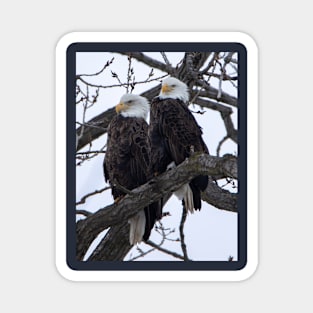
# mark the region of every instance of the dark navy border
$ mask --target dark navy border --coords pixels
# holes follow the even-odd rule
[[[66,160],[67,164],[66,181],[66,204],[67,208],[66,217],[66,251],[67,263],[70,268],[74,270],[185,270],[215,270],[213,271],[226,270],[234,271],[244,268],[247,262],[247,50],[243,44],[234,42],[228,42],[218,43],[214,42],[202,43],[181,42],[177,43],[167,43],[157,42],[145,43],[139,42],[105,43],[94,42],[82,43],[78,42],[70,45],[67,50],[66,55],[66,99],[67,103],[66,114],[67,123],[66,130]],[[76,113],[75,96],[76,52],[116,52],[114,51],[127,52],[159,52],[161,51],[172,52],[205,51],[234,51],[238,53],[238,154],[238,167],[239,171],[238,188],[238,261],[192,261],[188,262],[176,261],[138,261],[134,262],[120,261],[78,261],[76,258],[76,217],[75,213],[76,185],[75,148],[76,135],[75,126]]]

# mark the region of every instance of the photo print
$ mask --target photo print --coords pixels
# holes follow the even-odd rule
[[[136,271],[143,272],[229,272],[242,270],[247,264],[248,236],[247,197],[247,49],[243,44],[235,42],[73,42],[66,50],[66,264],[74,272],[86,271],[121,272]]]

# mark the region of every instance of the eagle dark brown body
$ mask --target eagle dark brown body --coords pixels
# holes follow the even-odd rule
[[[120,114],[113,118],[108,128],[107,150],[104,162],[104,170],[105,180],[109,182],[112,188],[112,194],[115,199],[125,195],[125,192],[117,187],[120,185],[126,189],[131,190],[147,182],[152,176],[151,166],[150,143],[148,136],[148,125],[143,118],[131,117],[125,117]],[[149,238],[151,230],[156,220],[161,218],[161,213],[157,203],[153,203],[144,209],[146,219],[145,230],[143,237],[145,241]]]
[[[175,161],[175,166],[181,163],[194,152],[200,152],[209,153],[208,149],[202,138],[202,130],[198,125],[194,117],[187,107],[184,102],[178,99],[167,98],[163,99],[156,97],[151,103],[149,134],[151,142],[152,170],[157,173],[161,173],[167,170],[168,165]],[[208,181],[208,176],[201,175],[194,178],[189,184],[192,191],[193,197],[194,209],[201,210],[201,192],[207,187]]]

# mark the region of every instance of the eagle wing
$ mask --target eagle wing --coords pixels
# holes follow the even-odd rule
[[[200,152],[209,153],[208,149],[202,138],[202,131],[200,127],[197,123],[194,117],[185,104],[180,100],[168,98],[163,100],[156,98],[151,104],[150,127],[149,132],[152,145],[151,149],[152,153],[152,168],[155,173],[161,173],[165,171],[170,163],[174,161],[176,165],[180,164],[194,152]],[[191,180],[189,184],[193,195],[193,204],[196,209],[201,209],[201,192],[207,187],[208,181],[208,176],[204,175],[200,175]]]
[[[168,164],[173,161],[177,165],[182,162],[194,152],[203,152],[208,153],[208,149],[202,138],[202,131],[191,112],[182,101],[175,99],[167,99],[161,100],[157,98],[151,103],[150,137],[152,142],[152,154],[154,171],[163,172]]]
[[[107,150],[103,166],[105,180],[110,182],[112,189],[112,194],[115,199],[126,194],[117,186],[120,185],[129,190],[131,190],[147,182],[152,176],[151,168],[150,145],[148,134],[148,125],[144,119],[128,117],[127,118],[117,115],[111,122],[108,128],[108,133]],[[162,214],[162,209],[159,202],[155,202],[144,208],[145,216],[145,229],[143,239],[147,240],[154,225],[156,220],[160,219]]]
[[[115,198],[125,194],[114,185],[117,183],[127,189],[131,190],[145,183],[150,177],[150,150],[148,136],[147,137],[148,126],[144,119],[132,118],[131,117],[125,118],[119,115],[117,115],[111,122],[108,129],[108,133],[107,150],[103,166],[105,179],[111,183],[113,196]]]

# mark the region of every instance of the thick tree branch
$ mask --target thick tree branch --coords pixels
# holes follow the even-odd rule
[[[88,261],[101,261],[99,260],[114,261],[123,260],[129,251],[132,247],[129,242],[129,225],[127,221],[123,221],[123,222],[117,225],[111,227],[103,239],[100,243],[92,253],[88,259]]]
[[[198,80],[197,85],[199,87],[203,89],[199,91],[199,96],[204,97],[205,97],[219,101],[235,107],[238,107],[237,97],[232,96],[226,93],[227,92],[222,92],[220,97],[218,99],[218,96],[219,90],[213,87],[209,84],[207,83],[203,80]]]
[[[127,221],[125,221],[117,225],[110,227],[109,231],[89,257],[87,261],[119,261],[123,260],[132,247],[129,243],[129,225]],[[202,199],[212,205],[219,209],[233,212],[237,212],[237,195],[221,188],[215,183],[211,181],[206,190],[202,194]],[[156,244],[150,240],[148,240],[147,244],[156,249],[164,253],[171,255],[176,258],[184,260],[184,256],[175,253],[162,248],[160,244]]]
[[[120,224],[122,221],[126,221],[131,217],[150,203],[157,201],[168,194],[168,192],[173,192],[196,176],[202,174],[207,174],[211,176],[217,176],[224,175],[227,177],[237,178],[237,160],[235,156],[227,155],[221,158],[203,154],[195,154],[174,169],[170,170],[151,180],[145,184],[137,188],[132,190],[132,194],[127,195],[117,204],[113,204],[101,209],[92,215],[83,220],[79,221],[77,225],[77,258],[82,260],[89,246],[99,233],[111,226]]]
[[[231,108],[220,103],[206,99],[199,97],[197,97],[194,101],[194,103],[198,104],[199,106],[208,108],[219,112],[225,114],[232,114],[233,112]]]
[[[209,181],[209,183],[205,191],[201,194],[202,200],[203,200],[215,207],[219,209],[228,211],[233,212],[237,212],[237,195],[236,193],[232,193],[219,187],[215,182]]]

